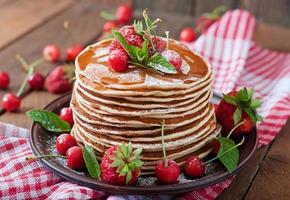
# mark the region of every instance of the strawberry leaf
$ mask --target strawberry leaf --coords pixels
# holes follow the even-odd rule
[[[35,122],[38,122],[42,127],[51,132],[57,133],[70,132],[71,128],[70,124],[69,124],[61,119],[60,119],[58,115],[52,112],[47,111],[43,110],[36,109],[34,110],[29,111],[25,114]]]
[[[236,106],[237,104],[235,97],[229,95],[223,94],[223,96],[224,100],[228,103]]]
[[[90,145],[85,145],[82,149],[83,155],[85,162],[86,167],[91,177],[95,178],[99,180],[101,175],[101,171],[100,166],[96,158],[95,153],[93,147],[89,146]]]
[[[220,143],[220,149],[217,156],[221,162],[231,174],[236,168],[238,163],[239,157],[239,152],[237,146],[234,141],[228,138],[222,137],[217,137]]]
[[[242,114],[242,113],[241,109],[237,108],[236,109],[233,116],[234,121],[234,125],[235,125],[241,120]]]
[[[262,102],[260,100],[256,99],[252,99],[250,105],[251,108],[257,108],[261,106]]]
[[[126,184],[127,184],[131,181],[132,177],[132,172],[130,171],[128,171],[126,175]]]

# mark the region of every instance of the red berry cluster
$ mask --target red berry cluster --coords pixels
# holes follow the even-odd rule
[[[114,71],[119,72],[123,72],[127,70],[128,70],[129,64],[129,60],[130,60],[129,56],[122,46],[121,45],[115,37],[111,42],[110,47],[110,52],[108,62],[109,65]],[[154,36],[150,39],[152,39],[152,44],[150,43],[148,47],[150,57],[151,56],[156,52],[159,52],[175,67],[177,71],[179,71],[181,66],[182,62],[181,56],[176,52],[172,50],[165,50],[166,48],[166,44],[165,40],[161,39],[160,37]],[[131,25],[127,25],[127,26],[122,27],[119,31],[129,44],[140,48],[142,47],[144,40],[144,38],[136,32],[135,28]],[[154,45],[154,48],[151,46]]]

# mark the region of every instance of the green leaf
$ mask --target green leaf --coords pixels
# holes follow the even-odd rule
[[[119,159],[115,159],[111,164],[110,166],[113,167],[117,167],[125,165],[125,162],[123,160]]]
[[[30,118],[35,122],[36,122],[40,123],[42,127],[51,132],[59,133],[66,132],[70,132],[71,128],[70,124],[69,124],[61,119],[60,119],[58,115],[52,112],[45,111],[45,110],[36,109],[34,110],[29,111],[26,113],[29,118]]]
[[[239,152],[237,147],[234,141],[228,138],[222,137],[217,137],[220,143],[220,149],[217,156],[221,162],[231,174],[236,168],[238,163],[239,157]]]
[[[128,156],[128,150],[127,146],[123,143],[122,143],[119,148],[120,148],[122,153],[123,153],[124,157],[127,158]]]
[[[158,52],[153,55],[153,56],[149,58],[147,65],[148,66],[152,67],[152,68],[164,73],[174,74],[178,73],[177,72],[173,65],[167,60],[159,53]]]
[[[140,156],[142,152],[142,148],[138,148],[134,150],[133,153],[134,156]]]
[[[120,176],[124,176],[129,172],[129,168],[127,164],[125,165],[124,166],[121,170],[119,174]]]
[[[237,103],[235,97],[229,95],[223,94],[223,97],[226,102],[233,105],[237,105]]]
[[[256,99],[252,99],[250,105],[251,108],[257,108],[261,106],[262,102],[260,100]]]
[[[127,184],[131,181],[132,177],[132,172],[130,171],[128,171],[126,175],[126,184]]]
[[[242,113],[241,109],[237,108],[236,109],[233,115],[234,123],[234,125],[238,124],[238,123],[241,119]]]
[[[239,101],[241,101],[246,102],[250,100],[250,96],[248,92],[247,87],[246,89],[245,87],[241,89],[237,92],[236,97]]]
[[[85,145],[82,149],[83,155],[85,162],[86,167],[89,173],[92,178],[100,179],[101,175],[100,165],[99,164],[96,158],[95,153],[93,147],[89,146],[90,145]]]
[[[134,25],[133,23],[136,32],[140,35],[144,36],[145,34],[143,29],[143,25],[142,21],[136,21],[138,22],[134,21]]]

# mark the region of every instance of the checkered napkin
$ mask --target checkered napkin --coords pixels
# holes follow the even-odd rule
[[[264,49],[254,44],[252,37],[256,22],[254,17],[246,11],[242,10],[234,10],[226,13],[219,21],[215,23],[194,43],[187,45],[192,49],[198,52],[208,59],[212,65],[215,73],[214,86],[214,90],[221,92],[226,92],[243,86],[254,87],[257,96],[263,100],[263,105],[258,111],[264,118],[263,122],[259,124],[257,128],[258,132],[260,145],[267,144],[273,140],[273,139],[285,124],[290,114],[290,54],[284,53],[280,53]],[[105,193],[97,191],[62,180],[51,172],[46,169],[37,161],[26,161],[25,156],[33,155],[28,142],[28,130],[17,127],[7,124],[0,123],[0,199],[91,199],[106,198],[111,200],[136,199],[148,200],[155,199],[181,199],[185,200],[194,199],[213,199],[229,186],[233,178],[227,180],[221,183],[178,197],[174,197],[166,195],[162,196],[147,197],[143,196],[107,196]]]

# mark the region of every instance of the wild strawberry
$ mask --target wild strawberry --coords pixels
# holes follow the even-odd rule
[[[202,162],[202,161],[199,157],[195,156],[191,156],[193,157],[188,158],[185,163],[185,171],[188,176],[194,177],[194,178],[203,176],[205,173],[205,167]]]
[[[109,56],[108,61],[109,65],[114,71],[119,72],[123,72],[127,70],[128,70],[129,65],[128,63],[129,57],[127,53],[123,50],[121,49],[117,49],[119,50],[114,50],[109,53]]]
[[[66,57],[67,61],[72,62],[75,60],[78,55],[84,48],[81,44],[77,44],[73,46],[72,46],[68,48],[67,47],[66,53]]]
[[[262,120],[262,116],[258,115],[256,109],[261,106],[261,102],[257,99],[253,99],[253,90],[248,90],[247,88],[243,88],[237,92],[233,91],[223,97],[216,111],[217,118],[222,126],[222,134],[227,135],[238,123],[242,123],[232,133],[233,136],[238,136],[250,133],[254,126],[257,122]]]
[[[28,83],[31,89],[37,90],[41,90],[43,87],[45,80],[44,76],[42,74],[38,73],[36,73],[32,74],[30,77],[29,75],[28,82]]]
[[[10,79],[9,74],[3,71],[0,71],[0,89],[6,89],[8,86],[10,82]]]
[[[164,123],[163,121],[161,128],[161,135],[163,151],[163,160],[159,161],[157,165],[155,167],[155,173],[157,178],[160,183],[165,184],[172,184],[176,182],[177,182],[178,179],[180,174],[180,169],[178,165],[175,161],[167,159],[166,154],[164,138]]]
[[[123,145],[114,146],[108,149],[102,159],[101,166],[101,170],[102,180],[108,183],[117,185],[132,184],[136,183],[138,178],[140,175],[141,167],[143,163],[140,158],[141,158],[142,149],[137,149],[133,151],[132,145],[130,142],[128,145],[122,144]]]
[[[72,85],[67,76],[67,73],[64,67],[62,66],[58,66],[52,71],[50,73],[46,79],[45,84],[45,86],[50,93],[64,93],[69,91],[72,89]],[[69,70],[68,67],[67,69]]]
[[[68,107],[63,107],[65,108],[62,108],[59,116],[61,119],[67,122],[72,126],[74,124],[73,115],[72,109]]]
[[[132,18],[133,14],[133,10],[131,5],[129,4],[124,4],[120,6],[117,9],[116,14],[116,18],[119,23],[124,24],[129,22]]]
[[[103,27],[104,32],[110,32],[114,29],[118,27],[118,25],[116,21],[109,21],[105,22],[105,23]]]
[[[66,153],[67,157],[67,166],[71,168],[72,169],[79,169],[84,167],[85,166],[85,162],[83,156],[81,147],[77,146],[73,146],[69,148]]]
[[[70,147],[77,146],[77,143],[75,138],[71,135],[67,133],[65,134],[61,134],[61,135],[57,137],[56,142],[56,148],[59,154],[63,155],[67,155],[66,154],[67,151]]]
[[[153,49],[152,45],[150,41],[148,47],[149,51],[149,55],[151,56],[155,54],[157,52],[161,53],[165,51],[166,49],[166,41],[160,37],[156,36],[156,37],[154,36],[152,37],[151,38],[152,42],[154,46],[154,47]],[[155,52],[154,50],[155,48]]]
[[[180,33],[180,40],[184,42],[192,42],[196,40],[196,34],[194,30],[190,27],[186,27],[188,28],[184,28]]]
[[[174,66],[177,71],[179,71],[181,67],[182,63],[182,61],[181,56],[175,51],[171,50],[167,50],[163,52],[162,55],[165,58]]]
[[[180,173],[180,169],[178,165],[175,161],[171,160],[167,160],[167,166],[164,160],[162,160],[158,162],[158,163],[155,167],[155,173],[157,178],[160,183],[165,184],[171,184],[176,183],[179,177]]]
[[[140,48],[142,47],[144,41],[143,37],[136,32],[134,26],[130,25],[128,25],[123,27],[119,30],[119,31],[129,44],[132,45],[136,46]],[[116,39],[113,39],[110,45],[110,51],[119,49],[123,49],[123,48]]]
[[[43,50],[43,55],[44,59],[51,62],[55,62],[59,61],[60,57],[60,48],[58,46],[54,45],[47,45]]]
[[[19,109],[19,108],[21,104],[21,99],[19,97],[12,93],[7,93],[9,94],[5,94],[2,99],[2,106],[5,110],[9,112],[13,112]]]

